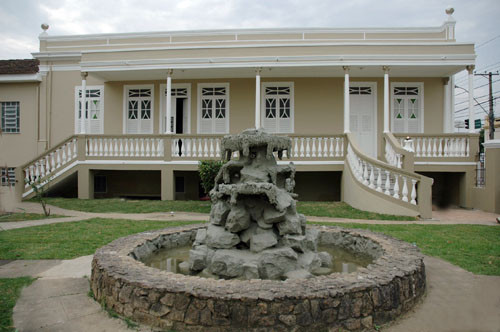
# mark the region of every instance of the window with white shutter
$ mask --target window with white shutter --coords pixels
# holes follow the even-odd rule
[[[20,133],[20,103],[16,101],[14,102],[0,102],[1,110],[1,131],[4,133]]]
[[[229,84],[225,83],[220,84],[198,84],[198,132],[204,134],[224,134],[229,132]]]
[[[82,119],[82,87],[77,85],[75,92],[75,133],[82,133],[83,120],[87,121],[86,133],[95,134],[102,134],[104,126],[103,122],[104,118],[104,86],[87,86],[86,91],[86,105],[87,105],[85,114]]]
[[[125,89],[126,97],[125,114],[126,134],[153,134],[153,102],[154,98],[152,85],[148,85],[146,86],[126,86]]]
[[[392,93],[392,109],[391,113],[392,123],[392,131],[396,133],[423,133],[423,83],[393,83],[391,91]]]
[[[0,169],[0,178],[1,186],[15,186],[15,168],[13,167],[3,167],[1,168]]]
[[[293,83],[279,83],[267,82],[262,84],[262,95],[261,116],[263,128],[270,133],[293,133],[294,129],[294,122],[293,95],[294,97]]]

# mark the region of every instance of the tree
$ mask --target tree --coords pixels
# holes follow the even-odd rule
[[[202,187],[207,195],[213,187],[215,183],[215,179],[220,169],[223,164],[223,162],[219,160],[203,160],[199,162],[198,167],[199,174],[201,181]]]

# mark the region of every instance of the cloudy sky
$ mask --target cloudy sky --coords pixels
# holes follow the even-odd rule
[[[393,27],[438,26],[442,24],[446,17],[444,9],[449,6],[455,7],[454,17],[457,21],[456,32],[458,41],[475,42],[478,55],[476,69],[480,71],[489,70],[495,71],[500,69],[500,28],[498,24],[500,16],[500,0],[306,0],[254,0],[250,1],[236,0],[136,0],[0,0],[0,38],[3,42],[0,51],[0,59],[23,58],[32,58],[30,53],[38,50],[38,35],[41,31],[40,23],[50,24],[49,35],[58,35],[100,33],[228,28],[305,27]],[[461,109],[467,105],[461,101],[467,95],[457,90],[457,115],[464,113]],[[456,82],[458,86],[468,87],[464,73],[457,75]],[[474,92],[477,97],[487,94],[487,87],[480,87]],[[480,86],[488,82],[485,78],[477,77],[474,86]],[[500,96],[500,82],[493,85]],[[485,97],[479,97],[479,102],[484,101]],[[482,112],[478,106],[478,115]]]

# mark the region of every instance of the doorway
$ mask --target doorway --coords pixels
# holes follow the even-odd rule
[[[350,85],[350,130],[354,136],[358,145],[362,151],[373,158],[377,158],[377,132],[376,99],[376,82],[352,82]]]

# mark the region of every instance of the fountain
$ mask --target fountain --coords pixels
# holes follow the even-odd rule
[[[255,331],[364,330],[392,320],[411,309],[425,293],[425,269],[423,258],[416,246],[365,230],[351,230],[338,227],[306,227],[305,217],[296,211],[296,196],[293,192],[295,171],[293,164],[277,165],[275,154],[280,160],[284,153],[290,155],[291,146],[289,138],[269,135],[260,130],[247,130],[238,135],[225,136],[221,145],[227,161],[217,175],[214,189],[210,193],[212,205],[209,225],[192,225],[145,232],[118,239],[96,251],[92,264],[91,288],[96,299],[120,315],[155,328],[183,331]],[[371,258],[371,263],[350,273],[331,272],[332,260],[330,253],[317,251],[318,246],[336,246]],[[178,265],[185,274],[169,272],[144,265],[150,257],[162,250],[168,251],[190,245],[189,259]],[[239,154],[239,159],[230,160],[235,152]]]
[[[295,169],[293,164],[277,166],[274,153],[281,159],[284,151],[288,156],[291,149],[291,140],[287,137],[269,135],[263,131],[250,129],[238,135],[226,136],[222,141],[222,149],[227,159],[215,179],[215,186],[210,193],[212,204],[210,223],[207,228],[198,231],[189,259],[182,268],[197,272],[203,270],[202,275],[208,276],[213,275],[224,278],[259,279],[311,278],[315,274],[326,274],[330,272],[331,258],[327,252],[316,253],[319,234],[318,228],[306,228],[305,216],[297,213],[293,190],[295,185]],[[231,160],[231,156],[236,152],[240,155],[238,160]]]

